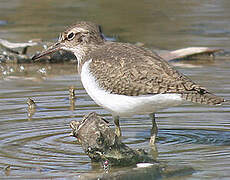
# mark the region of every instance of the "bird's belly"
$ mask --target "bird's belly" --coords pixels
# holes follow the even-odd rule
[[[149,114],[158,111],[158,110],[181,104],[183,101],[180,94],[160,94],[152,95],[132,96],[120,95],[116,94],[112,94],[99,87],[99,86],[95,79],[89,71],[89,65],[90,61],[85,63],[84,64],[82,68],[81,75],[81,77],[82,83],[85,89],[91,98],[99,105],[103,107],[109,111],[114,115],[123,116],[131,116],[137,114]]]

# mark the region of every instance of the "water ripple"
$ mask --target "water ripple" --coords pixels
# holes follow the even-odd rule
[[[230,131],[213,130],[195,129],[177,129],[173,130],[161,130],[161,136],[164,136],[164,140],[162,141],[160,141],[160,143],[165,144],[171,143],[180,144],[186,144],[190,143],[193,144],[197,144],[220,145],[230,145]]]

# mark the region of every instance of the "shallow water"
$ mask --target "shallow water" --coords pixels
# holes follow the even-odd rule
[[[101,114],[113,124],[110,114],[95,104],[86,93],[81,84],[75,65],[71,64],[44,64],[30,65],[1,64],[0,95],[0,173],[2,178],[16,178],[20,179],[43,178],[64,178],[68,179],[75,178],[80,174],[90,172],[93,168],[88,157],[76,143],[74,138],[69,136],[70,130],[69,123],[73,120],[81,120],[84,115],[94,111]],[[173,49],[194,46],[223,47],[229,52],[230,43],[229,38],[230,34],[229,15],[230,1],[225,0],[217,1],[169,1],[100,1],[53,1],[40,0],[38,4],[27,0],[0,1],[0,37],[13,41],[26,41],[33,38],[40,38],[48,40],[55,39],[65,26],[70,24],[77,20],[90,20],[103,25],[105,34],[126,42],[143,42],[148,48]],[[206,179],[230,178],[230,107],[229,103],[219,106],[204,106],[190,103],[168,109],[157,113],[157,121],[159,129],[159,137],[157,142],[158,152],[157,160],[173,165],[189,165],[198,171],[192,175],[185,177],[185,179]],[[187,75],[216,94],[230,101],[230,61],[228,57],[217,57],[215,62],[205,61],[177,68]],[[123,141],[133,148],[143,148],[149,150],[148,144],[151,125],[151,121],[148,116],[137,116],[127,119],[121,119],[121,124],[123,135]],[[26,100],[30,97],[34,99],[38,107],[32,117],[28,117]],[[76,97],[75,107],[71,106],[68,96],[68,88],[74,84],[76,90]],[[4,170],[9,164],[12,168],[9,172]]]

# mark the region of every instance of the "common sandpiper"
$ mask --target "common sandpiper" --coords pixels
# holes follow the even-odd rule
[[[155,112],[165,108],[178,105],[186,101],[202,104],[213,105],[217,105],[223,103],[224,99],[211,93],[205,88],[195,83],[177,70],[165,60],[155,53],[129,43],[113,42],[106,41],[98,25],[90,22],[78,22],[61,33],[57,42],[49,48],[33,57],[34,60],[59,50],[64,50],[73,52],[77,59],[78,63],[78,71],[81,77],[82,84],[89,95],[96,103],[111,112],[116,127],[115,131],[118,136],[121,136],[121,130],[119,124],[119,117],[123,117],[132,116],[136,114],[149,114],[152,119],[152,124],[150,144],[154,145],[158,130],[155,120]]]

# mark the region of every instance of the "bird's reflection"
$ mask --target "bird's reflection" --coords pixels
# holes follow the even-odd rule
[[[70,110],[73,111],[74,111],[75,107],[75,101],[76,99],[75,94],[75,90],[74,86],[70,86],[72,87],[69,87],[69,96]]]

